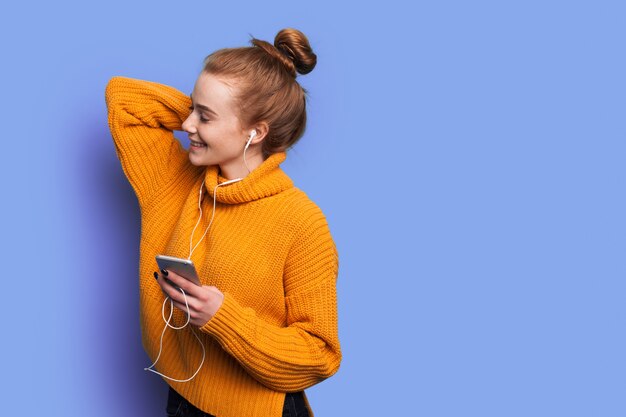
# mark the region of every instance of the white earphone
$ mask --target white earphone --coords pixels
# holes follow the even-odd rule
[[[247,149],[250,144],[252,140],[257,134],[256,130],[253,129],[245,146],[245,149]]]
[[[245,156],[246,156],[246,151],[248,148],[252,140],[257,134],[256,130],[253,129],[250,134],[249,138],[244,148],[243,156],[244,162],[249,172],[251,172],[250,169],[247,164]]]

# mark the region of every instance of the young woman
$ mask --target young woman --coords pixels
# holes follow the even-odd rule
[[[305,35],[293,28],[280,31],[273,44],[253,38],[251,47],[221,49],[208,56],[190,96],[166,85],[119,76],[111,78],[105,90],[109,125],[121,166],[136,194],[142,214],[139,273],[142,343],[153,364],[145,369],[160,374],[170,386],[166,413],[171,416],[268,417],[313,415],[303,390],[333,375],[339,369],[341,353],[337,329],[336,284],[339,258],[323,212],[280,168],[287,152],[304,133],[306,121],[305,91],[296,80],[297,73],[306,74],[314,68],[317,60]],[[170,270],[157,271],[156,254],[192,259],[202,285],[197,285]],[[192,143],[187,151],[173,135],[173,130],[184,130]]]

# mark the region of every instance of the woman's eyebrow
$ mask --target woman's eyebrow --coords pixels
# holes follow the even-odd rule
[[[204,105],[196,103],[195,105],[200,108],[209,112],[216,116],[217,116],[217,113],[208,107]],[[193,98],[191,93],[189,97],[191,98],[193,104]]]

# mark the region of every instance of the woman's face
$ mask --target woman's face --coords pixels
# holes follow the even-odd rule
[[[222,172],[239,172],[246,168],[243,162],[243,151],[248,137],[247,132],[243,129],[237,116],[237,110],[235,106],[232,88],[219,78],[211,74],[202,72],[198,78],[191,95],[192,103],[192,112],[182,124],[182,129],[187,132],[190,140],[189,159],[192,164],[197,166],[206,165],[220,165]]]

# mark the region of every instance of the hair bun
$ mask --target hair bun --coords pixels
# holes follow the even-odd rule
[[[299,74],[306,74],[312,71],[316,65],[317,57],[313,52],[306,36],[301,32],[296,29],[291,28],[287,28],[282,30],[276,35],[273,46],[267,42],[257,39],[252,39],[251,43],[281,61],[285,67],[294,78]]]
[[[317,57],[315,53],[314,54],[307,38],[303,33],[296,29],[291,28],[287,28],[282,30],[277,34],[274,42],[274,46],[292,61],[298,73],[302,74],[306,74],[312,71],[316,65]]]

